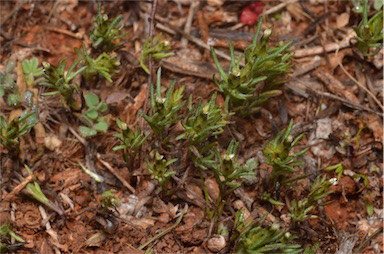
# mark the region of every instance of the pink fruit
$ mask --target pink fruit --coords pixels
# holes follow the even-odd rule
[[[263,11],[263,6],[262,2],[255,2],[246,6],[242,11],[240,15],[240,19],[241,23],[248,25],[254,25],[258,17]]]

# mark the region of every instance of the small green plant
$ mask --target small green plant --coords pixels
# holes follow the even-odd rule
[[[313,209],[317,205],[325,205],[328,203],[319,204],[319,202],[333,192],[329,188],[333,185],[337,184],[337,180],[333,178],[328,181],[325,176],[318,176],[315,180],[311,187],[311,190],[307,197],[303,199],[298,201],[293,199],[290,204],[290,211],[289,216],[293,219],[294,223],[302,222],[310,218],[318,218],[314,215],[308,215]]]
[[[123,150],[124,157],[125,161],[128,165],[132,167],[133,165],[133,160],[140,149],[142,145],[147,138],[149,136],[143,136],[140,128],[136,126],[136,131],[134,131],[128,127],[128,125],[124,122],[123,122],[119,119],[116,120],[117,125],[121,132],[122,133],[115,133],[114,136],[120,140],[123,143],[114,147],[113,146],[113,151]]]
[[[32,185],[32,183],[28,183],[25,188],[26,193],[31,197],[38,201],[42,204],[46,206],[53,211],[54,211],[60,215],[64,215],[64,211],[56,204],[47,198],[41,189],[40,184],[36,181],[34,181]],[[30,174],[31,172],[30,168],[26,165],[25,164],[25,168]]]
[[[229,195],[235,190],[241,186],[242,182],[251,180],[255,179],[255,170],[257,166],[257,162],[254,158],[248,159],[244,165],[240,165],[237,159],[237,152],[239,143],[232,139],[224,155],[220,155],[216,148],[215,151],[216,163],[209,166],[212,168],[215,178],[219,185],[221,196],[224,200]]]
[[[40,186],[36,181],[32,184],[33,183],[28,183],[25,188],[28,195],[35,199],[46,206],[60,215],[64,215],[64,211],[46,197],[42,191]]]
[[[211,50],[212,56],[220,76],[220,80],[216,80],[214,76],[214,81],[219,90],[225,97],[226,108],[227,112],[234,111],[244,115],[251,114],[258,111],[260,105],[266,102],[270,98],[281,94],[281,91],[274,89],[278,86],[283,83],[285,74],[289,72],[291,65],[290,59],[292,54],[287,52],[290,43],[284,44],[279,43],[276,47],[270,47],[268,44],[272,29],[265,30],[263,35],[259,38],[261,27],[261,22],[259,22],[255,36],[252,44],[244,50],[244,55],[245,61],[244,66],[241,66],[240,59],[236,60],[233,45],[229,44],[230,48],[231,60],[228,72],[226,73],[221,66],[213,48]]]
[[[83,43],[81,50],[76,48],[74,49],[78,56],[78,60],[83,66],[83,74],[86,80],[91,80],[97,74],[102,75],[108,82],[112,83],[112,79],[111,74],[119,72],[118,67],[120,64],[120,62],[116,60],[116,54],[110,54],[103,53],[99,55],[95,60],[88,54],[86,47]]]
[[[12,226],[10,226],[7,220],[5,223],[0,226],[0,235],[1,239],[0,248],[0,253],[7,253],[9,252],[8,248],[9,244],[11,244],[16,241],[20,243],[25,243],[24,239],[19,236],[12,230]]]
[[[362,19],[358,26],[354,28],[356,35],[355,39],[357,40],[357,47],[364,57],[371,57],[377,54],[382,47],[383,43],[384,36],[383,21],[383,10],[377,11],[375,15],[368,19],[368,15],[369,9],[368,4],[368,0],[364,0],[362,10]]]
[[[121,203],[120,199],[115,196],[116,190],[112,189],[111,190],[105,191],[102,194],[99,201],[102,207],[108,210],[115,210],[119,205],[120,207]]]
[[[263,194],[263,198],[262,196],[263,200],[265,200],[269,202],[269,203],[275,206],[283,206],[286,204],[284,203],[279,201],[272,198],[271,194],[267,192],[264,192]]]
[[[173,163],[177,161],[177,159],[176,158],[168,160],[156,150],[152,150],[149,155],[149,156],[151,160],[147,158],[146,160],[147,168],[152,178],[156,180],[160,185],[162,193],[163,191],[165,194],[168,188],[168,184],[172,176],[176,174],[176,171],[170,169],[170,167]]]
[[[82,114],[82,118],[81,119],[85,122],[87,126],[83,125],[79,126],[79,131],[83,137],[90,137],[95,135],[99,132],[106,132],[108,129],[108,124],[104,116],[102,116],[99,114],[105,112],[109,109],[106,103],[100,101],[99,97],[93,93],[89,93],[85,96],[85,100],[87,107]]]
[[[344,168],[342,164],[343,163],[339,163],[339,164],[332,165],[325,168],[324,170],[326,171],[330,171],[334,170],[337,175],[337,181],[340,181],[342,175],[344,170]]]
[[[10,106],[16,106],[20,104],[21,100],[21,99],[20,95],[18,91],[18,87],[15,81],[14,69],[16,65],[14,61],[8,61],[6,65],[5,70],[0,71],[0,97],[5,97],[6,95],[6,103]]]
[[[201,162],[205,168],[212,170],[216,181],[219,187],[219,195],[216,201],[214,215],[216,215],[217,222],[219,220],[224,210],[224,207],[228,198],[233,192],[241,186],[243,182],[250,181],[256,179],[254,170],[255,170],[257,166],[257,162],[254,158],[247,160],[245,164],[243,165],[240,164],[237,159],[237,152],[239,143],[234,140],[232,140],[228,146],[225,154],[221,155],[217,148],[217,147],[212,148],[214,155],[212,159],[206,158],[203,160]]]
[[[24,74],[25,81],[28,86],[29,87],[33,87],[35,83],[37,83],[39,79],[43,74],[44,72],[42,67],[39,67],[39,62],[37,58],[33,58],[29,60],[26,59],[21,62]]]
[[[300,156],[307,152],[308,148],[306,148],[292,155],[290,153],[293,147],[303,138],[304,134],[301,134],[294,139],[290,134],[292,130],[293,126],[293,121],[291,120],[287,128],[280,131],[272,141],[267,141],[262,151],[263,155],[266,157],[268,164],[272,166],[271,180],[273,181],[272,189],[275,189],[278,182],[280,183],[285,180],[287,175],[295,171],[294,167],[299,166],[303,164],[303,162],[295,159]]]
[[[287,230],[281,229],[279,224],[275,223],[271,227],[255,226],[255,222],[251,222],[245,225],[243,210],[236,211],[235,220],[235,233],[231,239],[235,241],[234,253],[240,253],[238,254],[255,253],[302,253],[303,251],[302,247],[298,244],[292,243],[294,237]]]
[[[120,24],[122,20],[122,15],[119,15],[112,20],[108,16],[107,14],[103,14],[101,4],[98,4],[98,12],[94,24],[95,25],[90,36],[90,40],[93,42],[92,46],[97,49],[98,49],[104,52],[109,52],[114,51],[118,49],[122,46],[122,43],[117,41],[124,37],[128,33],[123,33],[122,30],[124,26]]]
[[[13,156],[17,156],[19,153],[19,138],[30,132],[29,131],[39,122],[39,120],[35,112],[30,112],[24,111],[20,117],[14,119],[8,124],[6,120],[1,114],[0,117],[0,143],[8,152],[13,154]]]
[[[66,60],[64,59],[56,66],[50,64],[46,62],[43,62],[44,74],[45,81],[40,84],[44,85],[52,90],[43,94],[47,96],[60,95],[63,97],[63,105],[74,111],[80,111],[83,106],[83,98],[81,90],[78,84],[71,82],[75,77],[83,72],[87,67],[85,66],[75,71],[75,68],[80,60],[76,60],[67,71],[65,70],[66,64]],[[76,95],[80,94],[80,98]]]
[[[160,34],[154,39],[152,43],[150,38],[149,37],[143,46],[142,52],[138,59],[141,66],[144,71],[148,74],[151,73],[146,65],[147,60],[148,62],[149,55],[150,57],[151,55],[154,60],[160,60],[174,55],[174,53],[170,52],[169,53],[170,47],[170,42],[166,40],[161,42],[161,38],[162,34]]]
[[[183,96],[184,86],[176,90],[174,88],[176,82],[172,82],[170,86],[166,92],[165,97],[162,97],[161,84],[161,68],[158,69],[157,76],[157,81],[156,90],[155,92],[152,84],[150,90],[150,101],[151,105],[152,113],[151,115],[143,115],[143,117],[148,123],[156,135],[162,135],[166,127],[171,125],[175,123],[180,120],[182,116],[177,114],[181,108],[185,105],[186,101],[182,101]]]
[[[180,135],[175,139],[179,140],[184,138],[188,139],[189,143],[193,146],[200,145],[205,142],[211,137],[217,136],[223,133],[223,129],[229,122],[227,118],[233,114],[229,113],[223,113],[220,105],[216,105],[216,99],[217,95],[216,93],[211,96],[210,101],[203,105],[201,99],[198,100],[197,104],[192,104],[192,98],[190,97],[188,108],[189,108],[189,113],[185,121],[181,123],[186,132]]]

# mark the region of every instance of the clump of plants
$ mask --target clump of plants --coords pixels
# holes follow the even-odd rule
[[[182,100],[183,96],[184,87],[174,90],[175,82],[172,82],[170,86],[166,92],[165,97],[162,96],[161,79],[161,69],[160,67],[157,73],[157,77],[156,92],[153,85],[150,86],[150,102],[152,113],[148,115],[143,114],[143,117],[157,136],[161,136],[164,132],[166,128],[179,121],[182,117],[182,115],[178,114],[180,109],[184,106],[186,102]]]
[[[198,102],[195,104],[192,103],[192,97],[190,97],[188,107],[189,112],[185,120],[181,123],[185,131],[183,134],[179,135],[176,139],[178,140],[186,138],[189,142],[190,145],[196,146],[200,144],[204,144],[210,137],[214,137],[219,135],[223,133],[223,128],[230,122],[227,120],[231,114],[223,113],[221,106],[216,104],[216,99],[217,95],[213,94],[210,100],[206,104],[202,105],[202,99],[198,99]]]
[[[92,31],[89,39],[93,42],[92,46],[97,49],[103,52],[110,52],[115,51],[123,46],[123,44],[120,40],[128,33],[123,33],[122,29],[124,27],[121,23],[123,18],[121,14],[111,20],[107,14],[103,13],[101,3],[98,6],[98,12],[96,18],[94,22],[94,27]]]
[[[160,60],[174,55],[174,53],[170,52],[169,53],[170,47],[170,42],[166,40],[162,41],[161,39],[162,35],[160,34],[153,40],[150,38],[148,38],[144,45],[141,53],[138,60],[139,60],[140,65],[144,71],[149,75],[150,71],[147,66],[146,64],[150,56],[155,60]]]
[[[375,55],[379,52],[382,47],[384,38],[383,18],[382,1],[375,1],[378,3],[382,3],[375,6],[377,11],[372,17],[368,18],[369,7],[368,4],[368,0],[363,0],[363,7],[360,2],[355,4],[355,12],[362,12],[362,19],[358,26],[354,28],[356,35],[357,44],[356,45],[357,49],[361,52],[364,57],[371,57]]]
[[[8,123],[4,116],[0,115],[0,143],[9,153],[11,158],[17,158],[20,151],[20,138],[29,132],[39,121],[39,120],[35,112],[31,111],[30,112],[24,111],[20,117],[14,119]]]
[[[300,156],[307,152],[308,148],[303,149],[291,155],[291,151],[299,141],[303,138],[304,134],[300,134],[295,139],[291,134],[290,136],[293,126],[293,121],[291,120],[287,128],[280,131],[273,140],[266,142],[264,147],[262,151],[267,160],[267,163],[272,166],[272,171],[270,176],[272,183],[272,190],[275,190],[277,185],[279,186],[285,180],[287,176],[295,171],[295,167],[303,164],[303,161],[296,159]]]
[[[168,192],[169,187],[168,185],[171,179],[172,175],[175,175],[176,173],[170,166],[178,160],[175,158],[171,159],[167,159],[164,155],[160,154],[157,150],[152,150],[149,155],[150,159],[146,158],[147,169],[149,172],[152,178],[156,180],[159,183],[161,191],[164,193]]]
[[[274,47],[269,47],[269,39],[272,33],[272,28],[265,30],[262,36],[260,36],[261,26],[262,22],[259,22],[255,36],[252,44],[244,50],[244,54],[239,57],[235,56],[233,44],[229,44],[230,48],[231,59],[228,72],[225,72],[221,66],[214,49],[211,49],[212,56],[219,73],[220,80],[213,79],[216,85],[225,98],[226,108],[227,112],[232,111],[236,112],[242,115],[252,114],[258,111],[260,106],[271,98],[281,94],[281,91],[277,89],[284,81],[285,76],[290,70],[292,53],[288,53],[288,48],[291,43],[284,44],[280,43]],[[242,63],[242,56],[244,59],[244,63]]]
[[[13,250],[11,246],[17,243],[21,244],[21,246],[25,243],[26,243],[23,238],[16,234],[13,230],[12,226],[6,221],[5,223],[0,226],[0,235],[1,239],[0,248],[0,253],[9,253]]]
[[[331,186],[337,184],[337,180],[333,179],[327,180],[325,176],[318,176],[315,180],[311,187],[310,193],[303,199],[298,201],[293,199],[290,204],[290,211],[289,215],[293,220],[294,223],[299,223],[304,221],[310,218],[318,218],[314,215],[307,215],[318,205],[325,205],[330,202],[319,204],[320,201],[327,196],[333,192],[329,189]]]
[[[235,219],[235,234],[232,236],[232,240],[235,240],[234,252],[239,253],[304,253],[301,245],[293,243],[294,238],[292,234],[286,230],[281,228],[281,226],[277,223],[272,224],[271,226],[255,225],[255,222],[246,223],[244,217],[244,211],[240,210],[236,212]]]
[[[62,102],[64,106],[75,112],[80,111],[83,107],[83,97],[82,92],[78,84],[73,81],[75,77],[83,72],[87,67],[85,66],[75,71],[78,62],[78,60],[73,63],[67,71],[66,68],[66,60],[62,60],[57,66],[44,62],[43,63],[44,71],[44,75],[45,81],[42,82],[41,85],[45,86],[51,90],[42,94],[48,96],[59,95],[63,97]]]
[[[127,165],[131,168],[133,168],[134,160],[137,154],[140,150],[142,145],[146,140],[149,136],[144,136],[140,128],[137,126],[135,131],[130,128],[127,124],[119,119],[117,118],[116,123],[121,132],[115,133],[114,136],[122,143],[113,147],[113,151],[123,150],[124,159]]]

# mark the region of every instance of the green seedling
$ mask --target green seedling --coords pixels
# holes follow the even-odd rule
[[[303,138],[304,134],[301,134],[294,139],[290,134],[292,130],[293,126],[293,121],[291,120],[287,128],[280,131],[272,141],[267,141],[262,151],[263,154],[266,158],[268,164],[272,166],[271,180],[273,181],[272,189],[275,189],[277,184],[279,184],[285,180],[287,175],[295,171],[294,167],[299,166],[303,164],[303,162],[295,159],[300,156],[307,152],[308,148],[306,148],[290,156],[291,151],[296,144]]]
[[[111,74],[119,72],[118,66],[120,66],[120,62],[116,60],[117,54],[111,54],[111,55],[104,53],[100,54],[95,60],[88,54],[86,47],[83,43],[81,50],[77,48],[74,49],[78,56],[78,61],[82,64],[84,69],[83,73],[84,77],[88,80],[92,80],[93,77],[98,74],[102,75],[109,83],[112,83],[112,79]]]
[[[368,4],[368,0],[364,0],[362,10],[362,19],[358,26],[354,28],[356,35],[355,39],[357,40],[357,45],[358,50],[362,53],[364,57],[372,57],[378,53],[382,47],[383,43],[384,36],[383,21],[383,11],[380,7],[381,10],[377,11],[375,15],[368,19],[368,13],[369,9]],[[360,7],[360,2],[359,5],[355,5]]]
[[[275,223],[269,227],[255,226],[255,222],[245,223],[244,220],[243,210],[236,211],[235,220],[235,229],[236,233],[230,238],[235,241],[234,252],[239,254],[254,253],[303,253],[303,250],[299,244],[292,243],[294,238],[287,230],[281,229],[279,224]]]
[[[54,211],[60,215],[62,215],[65,213],[64,212],[59,206],[48,199],[42,191],[40,186],[38,182],[36,181],[33,182],[35,183],[28,183],[25,188],[27,194],[47,207],[53,211]],[[29,170],[30,172],[30,170],[26,165],[27,170]]]
[[[0,226],[0,234],[1,238],[0,249],[0,253],[7,253],[9,252],[8,248],[9,244],[11,244],[15,242],[15,241],[21,243],[25,243],[24,239],[19,236],[12,230],[12,226],[10,226],[7,220],[5,223]]]
[[[93,93],[88,93],[85,97],[85,102],[87,107],[82,114],[82,120],[88,125],[86,126],[83,125],[79,126],[79,131],[83,137],[90,137],[95,135],[99,132],[106,132],[108,129],[108,124],[106,121],[105,117],[99,114],[108,111],[108,107],[106,103],[100,101],[99,97]]]
[[[91,45],[95,48],[100,50],[104,52],[109,52],[114,51],[122,47],[123,43],[117,42],[127,34],[122,32],[124,26],[120,24],[123,18],[122,15],[119,15],[112,20],[108,16],[107,14],[103,14],[100,3],[98,6],[98,12],[94,23],[94,27],[90,36],[90,40],[94,43]]]
[[[334,170],[337,175],[337,181],[339,182],[343,173],[344,169],[343,165],[341,164],[343,163],[339,163],[339,164],[332,165],[325,168],[324,170],[326,171],[330,171]]]
[[[173,163],[177,161],[177,159],[176,158],[168,160],[156,150],[152,150],[149,155],[150,159],[146,159],[147,168],[152,178],[156,180],[160,185],[162,191],[165,192],[168,188],[168,184],[172,176],[176,174],[176,171],[170,169],[170,167]]]
[[[37,58],[33,58],[29,60],[26,59],[22,61],[22,67],[24,74],[25,81],[28,86],[29,87],[33,87],[35,83],[37,83],[39,79],[43,74],[44,73],[43,68],[39,67],[39,62]]]
[[[281,91],[274,89],[284,82],[285,75],[290,71],[291,65],[291,59],[292,53],[287,53],[290,43],[284,44],[279,44],[275,47],[270,47],[268,43],[272,32],[271,28],[264,31],[264,33],[260,38],[261,22],[259,22],[255,36],[252,44],[244,50],[243,56],[245,61],[243,66],[241,66],[239,57],[236,61],[233,44],[229,44],[230,48],[231,60],[228,72],[226,73],[221,66],[213,48],[211,50],[212,56],[219,73],[220,78],[218,81],[214,76],[214,81],[220,92],[224,95],[227,112],[234,111],[244,115],[252,114],[259,110],[259,106],[267,101],[271,98],[281,94]]]
[[[39,121],[38,117],[35,112],[28,112],[24,111],[20,117],[12,120],[11,122],[7,123],[6,119],[0,114],[0,144],[10,153],[16,158],[19,153],[20,149],[19,144],[19,139],[30,131]]]
[[[32,184],[33,183],[28,183],[25,188],[27,193],[33,198],[35,199],[52,210],[53,211],[54,211],[60,215],[64,215],[64,211],[58,206],[48,199],[42,191],[40,186],[36,181]]]
[[[182,125],[185,130],[185,132],[177,137],[176,140],[186,138],[192,146],[200,145],[205,142],[211,137],[217,136],[223,133],[223,128],[230,122],[225,119],[230,117],[233,113],[223,113],[222,108],[218,105],[216,105],[216,100],[217,94],[215,93],[211,98],[209,102],[203,105],[201,99],[198,100],[197,104],[192,104],[192,100],[190,97],[189,104],[189,113]]]
[[[299,223],[304,221],[310,218],[317,218],[317,216],[308,214],[318,205],[325,205],[330,203],[330,202],[319,204],[319,202],[333,192],[329,188],[333,185],[337,184],[337,180],[334,178],[327,180],[325,176],[318,176],[315,180],[311,187],[311,190],[307,197],[303,199],[298,201],[293,199],[290,204],[290,211],[289,216],[293,219],[294,223]]]
[[[20,95],[18,91],[18,87],[15,81],[16,78],[14,74],[14,69],[16,65],[14,61],[9,61],[6,65],[5,70],[1,70],[0,73],[0,97],[2,97],[6,96],[6,103],[10,106],[16,106],[20,104],[21,100],[21,99]]]
[[[265,192],[264,191],[263,196],[262,198],[270,203],[275,206],[283,206],[286,204],[284,203],[279,201],[272,198],[270,193]]]
[[[255,173],[254,171],[257,167],[257,163],[254,158],[247,160],[244,165],[240,165],[237,159],[237,152],[239,143],[233,140],[232,140],[229,145],[224,155],[220,155],[217,149],[215,151],[216,163],[213,165],[211,165],[215,178],[219,185],[221,195],[224,200],[235,190],[241,186],[242,182],[251,180],[255,179]]]
[[[151,73],[146,65],[150,55],[154,60],[160,60],[174,55],[174,53],[170,52],[169,53],[170,47],[170,42],[166,40],[161,42],[161,38],[162,34],[160,34],[152,41],[149,37],[143,46],[142,52],[138,59],[141,66],[144,71],[148,74]]]
[[[123,150],[124,157],[125,161],[129,166],[133,167],[133,161],[136,156],[137,153],[139,152],[142,145],[147,138],[149,136],[143,136],[140,128],[136,126],[136,131],[134,131],[128,127],[128,125],[124,122],[123,122],[119,119],[116,120],[117,125],[121,132],[119,133],[115,133],[114,136],[120,140],[122,144],[113,147],[113,151]]]
[[[374,208],[373,199],[374,201],[376,197],[377,199],[378,193],[373,191],[369,193],[365,193],[364,197],[364,201],[366,206],[366,211],[368,215],[368,216],[372,216],[374,212]]]
[[[152,113],[151,115],[143,115],[143,117],[148,123],[154,132],[158,136],[163,134],[166,127],[171,125],[179,121],[182,116],[177,114],[181,108],[185,105],[186,101],[182,101],[184,89],[184,87],[174,90],[175,82],[172,82],[170,86],[166,92],[165,97],[162,97],[161,84],[161,68],[158,69],[157,76],[157,81],[156,90],[155,92],[152,84],[150,90],[150,101],[151,105]]]
[[[257,163],[255,159],[248,159],[244,165],[240,164],[237,159],[237,152],[239,143],[233,140],[232,140],[228,146],[225,154],[221,155],[215,146],[214,153],[214,159],[210,161],[203,166],[212,170],[216,181],[218,183],[220,192],[215,205],[215,212],[217,220],[219,220],[224,210],[225,203],[227,199],[233,192],[241,186],[243,182],[252,180],[256,179],[254,170],[256,169]]]
[[[50,64],[46,62],[43,62],[44,74],[45,81],[40,84],[44,85],[52,90],[43,94],[47,96],[57,95],[61,95],[63,98],[63,105],[74,111],[80,111],[83,106],[83,98],[82,93],[80,88],[77,84],[72,82],[75,77],[83,72],[87,67],[85,66],[75,71],[75,68],[80,60],[76,60],[67,71],[65,70],[66,64],[66,60],[61,60],[57,67]]]
[[[111,190],[105,191],[102,194],[99,201],[102,207],[108,210],[114,210],[121,205],[121,203],[120,199],[115,196],[116,190],[112,189]]]

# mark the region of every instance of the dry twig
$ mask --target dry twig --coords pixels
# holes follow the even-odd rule
[[[135,189],[119,174],[110,164],[103,160],[101,158],[100,154],[97,153],[97,159],[113,174],[117,179],[121,181],[121,182],[128,190],[134,194],[135,193]]]

